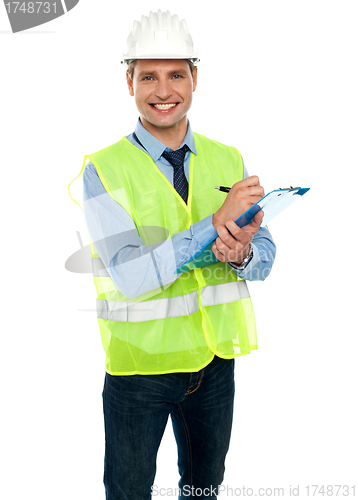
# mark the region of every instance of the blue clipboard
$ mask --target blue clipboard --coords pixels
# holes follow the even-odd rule
[[[261,225],[264,226],[274,219],[275,217],[307,192],[310,188],[292,188],[280,189],[272,191],[266,195],[242,215],[234,221],[240,228],[250,223],[254,217],[260,210],[264,210],[264,217]],[[184,263],[177,269],[176,273],[180,273],[194,269],[212,265],[220,262],[215,256],[212,250],[212,244],[218,235],[217,235],[202,249],[191,258]]]

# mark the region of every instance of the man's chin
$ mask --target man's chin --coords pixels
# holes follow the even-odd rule
[[[155,127],[155,128],[163,130],[168,129],[174,129],[179,126],[183,119],[186,120],[186,115],[177,120],[171,121],[166,122],[165,120],[154,120],[146,118],[141,117],[141,122],[145,128],[150,127],[149,128]],[[146,127],[145,122],[148,126]]]

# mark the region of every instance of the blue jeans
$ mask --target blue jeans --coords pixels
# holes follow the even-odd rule
[[[234,397],[234,359],[223,359],[215,356],[211,363],[198,372],[149,375],[113,376],[106,373],[103,392],[103,405],[105,429],[105,448],[104,481],[107,500],[150,500],[152,487],[156,471],[156,455],[170,414],[178,449],[179,485],[180,490],[179,498],[216,499],[218,486],[223,482],[225,457],[228,450],[232,424]]]

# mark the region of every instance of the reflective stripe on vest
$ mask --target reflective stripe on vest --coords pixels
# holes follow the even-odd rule
[[[185,316],[192,314],[199,310],[198,290],[187,295],[141,302],[109,301],[97,299],[97,317],[106,320],[128,322],[141,322],[162,319]],[[201,298],[202,306],[210,306],[217,305],[229,302],[233,302],[250,297],[247,285],[245,281],[240,281],[204,287],[201,290]]]

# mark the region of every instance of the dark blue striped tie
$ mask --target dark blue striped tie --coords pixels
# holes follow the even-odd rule
[[[173,182],[174,187],[178,193],[183,199],[187,204],[188,192],[188,182],[185,175],[184,170],[184,159],[186,152],[191,149],[185,144],[183,147],[175,151],[168,152],[164,151],[161,155],[174,167]]]

